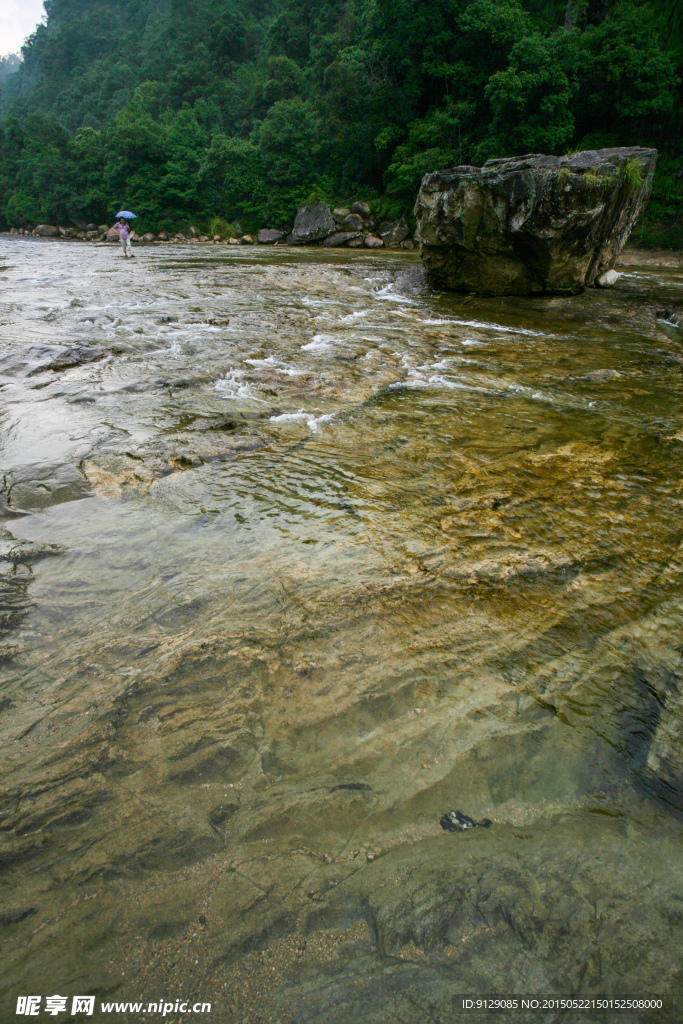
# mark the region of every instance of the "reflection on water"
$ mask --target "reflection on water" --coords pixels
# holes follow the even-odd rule
[[[222,1022],[452,1021],[457,992],[680,995],[683,754],[682,716],[683,353],[656,330],[654,309],[679,301],[682,280],[670,271],[631,272],[615,291],[570,299],[492,300],[431,295],[414,256],[324,251],[147,248],[131,266],[109,248],[4,239],[0,244],[0,358],[3,534],[0,538],[2,790],[0,840],[3,1007],[23,992],[87,992],[120,1000],[194,998],[211,1001]],[[443,832],[438,818],[452,808],[494,824],[465,834]]]

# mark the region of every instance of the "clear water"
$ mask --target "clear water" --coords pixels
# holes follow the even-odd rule
[[[616,289],[564,300],[477,299],[430,294],[415,255],[155,245],[126,263],[114,247],[4,239],[0,240],[0,434],[5,532],[2,550],[0,909],[2,1019],[13,1018],[17,993],[93,994],[118,1000],[203,999],[218,1022],[454,1021],[458,992],[682,996],[683,618],[683,352],[655,328],[655,309],[681,300],[683,277],[669,270],[630,271]],[[461,834],[442,831],[439,817],[454,808],[493,825]],[[670,1003],[667,1012],[632,1011],[620,1020],[679,1020]],[[593,1021],[593,1015],[550,1013],[528,1019]]]

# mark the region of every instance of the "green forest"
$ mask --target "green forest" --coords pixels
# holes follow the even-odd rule
[[[651,204],[635,235],[639,244],[677,246],[683,243],[683,160],[681,156],[683,49],[678,5],[635,0],[327,0],[45,0],[46,20],[24,44],[22,62],[4,66],[0,75],[0,227],[45,223],[110,222],[121,204],[139,213],[139,230],[166,230],[239,221],[245,230],[290,226],[298,204],[314,198],[337,204],[364,197],[382,217],[410,216],[423,173],[460,163],[480,164],[491,157],[536,152],[555,153],[617,145],[655,145],[661,153]]]

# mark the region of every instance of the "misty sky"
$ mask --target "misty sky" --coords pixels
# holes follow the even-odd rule
[[[28,35],[32,33],[37,25],[42,19],[44,12],[42,0],[0,0],[0,55],[18,51]]]

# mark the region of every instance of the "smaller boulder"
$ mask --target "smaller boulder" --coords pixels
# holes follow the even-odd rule
[[[98,230],[98,226],[94,223],[91,222],[86,225],[86,232],[97,232]]]
[[[68,229],[62,226],[59,226],[58,229],[61,237],[66,238],[68,237]]]
[[[415,247],[415,243],[410,239],[405,239],[401,244],[401,249],[408,250],[413,250]]]
[[[99,237],[97,229],[93,230],[87,230],[85,234],[86,240],[93,240]]]
[[[346,231],[358,231],[362,230],[364,226],[363,219],[361,216],[355,213],[352,213],[343,219],[342,226]]]
[[[595,283],[596,287],[604,289],[614,287],[614,286],[621,275],[616,270],[610,269],[601,274],[596,278]]]
[[[220,234],[214,234],[213,238],[214,242],[219,242],[221,241],[221,237]]]
[[[347,243],[347,248],[358,248],[362,247],[364,242],[364,238],[363,234],[359,232]]]
[[[157,240],[160,241],[168,241],[168,235],[163,231],[162,231],[157,234]]]
[[[173,237],[177,240],[180,241],[185,241],[186,239],[185,235],[184,235],[180,232],[176,232]]]
[[[253,238],[249,234],[244,234],[239,240],[240,245],[254,245]]]
[[[341,247],[346,245],[355,239],[362,239],[361,232],[335,232],[337,233],[327,237],[323,242],[324,247]]]
[[[274,244],[284,238],[283,232],[276,229],[269,229],[263,228],[258,231],[257,240],[258,244]]]
[[[86,234],[84,230],[79,230],[76,235],[76,237],[83,240],[86,238]],[[118,240],[118,233],[115,240],[119,241]]]
[[[112,227],[107,230],[106,235],[106,240],[109,242],[115,242],[119,241],[118,233],[114,227]]]
[[[209,236],[203,234],[199,236],[199,241],[202,242],[206,242],[210,241]]]
[[[97,226],[97,228],[100,234],[106,234],[106,233],[108,229],[108,225],[106,224],[101,224]]]
[[[348,208],[337,208],[333,211],[332,216],[336,223],[341,224],[344,220],[352,211]]]
[[[40,237],[59,237],[60,233],[59,228],[55,226],[46,224],[38,224],[34,230],[34,234]]]
[[[384,246],[384,243],[382,239],[374,235],[367,235],[364,240],[364,246],[368,248],[376,249]]]
[[[405,221],[402,217],[399,221],[386,221],[380,226],[379,235],[387,247],[392,247],[400,245],[406,239],[409,234],[409,230]]]
[[[155,235],[151,232],[147,232],[142,236],[142,240],[146,243],[152,243],[155,239]]]
[[[239,239],[235,237],[230,237],[228,240],[228,244],[232,245],[236,245],[240,244],[240,239]]]
[[[363,218],[366,218],[370,216],[370,206],[365,202],[361,201],[357,201],[352,204],[351,208],[351,212],[357,214]]]

